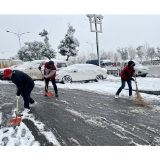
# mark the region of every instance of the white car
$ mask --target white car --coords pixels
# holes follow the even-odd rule
[[[134,67],[136,75],[137,76],[146,77],[146,76],[148,73],[149,68],[140,64],[139,62],[133,60],[131,60],[135,62],[135,66]],[[121,66],[122,70],[126,65],[128,65],[129,60],[125,60],[127,61],[121,62]]]
[[[64,83],[64,84],[73,82],[74,81],[86,81],[93,80],[97,81],[102,80],[107,78],[107,70],[103,68],[101,68],[98,66],[97,66],[90,64],[75,64],[70,66],[69,66],[59,70],[59,72],[57,72],[56,77],[56,82],[60,82]]]
[[[21,66],[15,68],[15,70],[19,70],[22,71],[28,75],[34,80],[41,80],[42,78],[42,76],[40,70],[38,68],[40,64],[42,61],[49,62],[49,60],[35,60],[30,62],[26,62],[22,65],[19,65]],[[56,67],[57,72],[60,68],[67,67],[68,64],[67,61],[52,59],[50,60],[53,60]],[[44,70],[44,65],[41,68],[43,74],[45,72],[43,72]]]

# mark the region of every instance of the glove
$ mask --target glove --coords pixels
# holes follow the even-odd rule
[[[38,69],[41,70],[41,67],[39,65]]]
[[[129,78],[133,81],[136,81],[132,78]]]
[[[45,76],[41,79],[46,80],[47,78]]]
[[[16,96],[16,99],[19,99],[20,96]]]

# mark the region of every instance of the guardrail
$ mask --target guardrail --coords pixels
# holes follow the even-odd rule
[[[115,77],[119,77],[121,73],[121,69],[119,68],[114,68],[112,69],[107,69],[107,74],[117,76]]]

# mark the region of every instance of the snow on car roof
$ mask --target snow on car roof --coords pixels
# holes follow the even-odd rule
[[[30,62],[24,62],[24,63],[16,67],[15,70],[23,70],[28,67],[30,66],[30,64],[29,66]]]
[[[75,64],[70,66],[60,69],[62,70],[60,71],[71,71],[76,70],[80,71],[95,70],[96,71],[97,70],[101,70],[106,71],[106,69],[102,68],[101,68],[98,66],[90,64]]]
[[[100,60],[103,62],[112,62],[109,60]]]
[[[36,64],[39,64],[43,61],[48,62],[51,60],[36,60],[32,61],[29,61],[25,62],[21,65],[16,68],[18,70],[23,70],[28,69],[32,66]],[[52,60],[56,63],[61,62],[62,63],[66,63],[67,61],[62,60],[50,59]]]
[[[30,62],[35,63],[41,63],[43,61],[47,62],[52,61],[57,62],[66,63],[68,61],[54,59],[50,59],[52,60],[35,60]]]

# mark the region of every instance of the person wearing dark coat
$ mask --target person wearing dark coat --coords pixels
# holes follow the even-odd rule
[[[135,72],[134,68],[135,64],[133,61],[129,61],[127,66],[125,67],[124,68],[121,73],[121,84],[122,82],[121,86],[116,93],[115,98],[118,98],[120,93],[122,90],[123,88],[124,90],[125,84],[127,82],[129,89],[129,96],[132,97],[132,85],[131,81],[136,81],[131,77],[135,76]]]
[[[19,100],[20,95],[23,97],[24,101],[24,106],[25,110],[23,111],[27,112],[30,111],[29,103],[30,104],[36,104],[37,102],[33,100],[30,96],[31,93],[34,87],[34,82],[31,77],[30,77],[25,73],[21,71],[15,70],[12,71],[11,69],[5,69],[4,72],[4,76],[3,76],[4,78],[9,77],[16,86],[17,88],[16,98],[18,98]]]
[[[42,61],[38,68],[40,71],[41,69],[41,68],[44,64],[44,79],[46,83],[47,88],[48,90],[48,86],[50,79],[54,88],[56,98],[57,96],[58,98],[58,91],[55,78],[56,76],[56,68],[53,61],[49,61],[49,62]],[[47,92],[46,87],[45,88],[45,92]],[[46,94],[45,95],[46,97]]]

